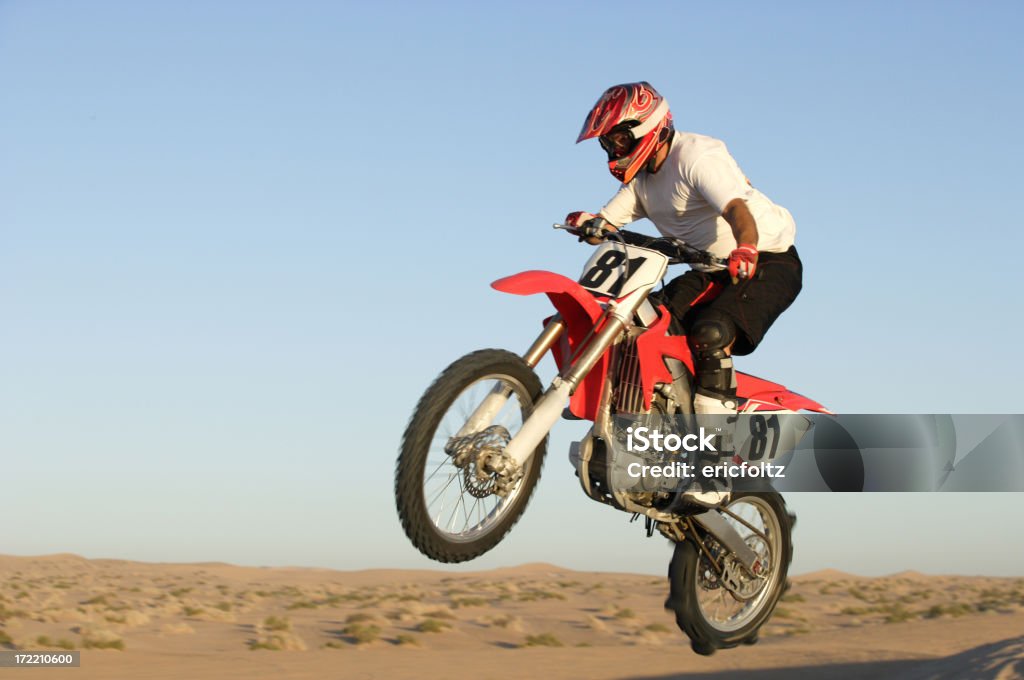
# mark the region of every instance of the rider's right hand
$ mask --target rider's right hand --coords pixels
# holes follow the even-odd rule
[[[587,222],[594,219],[596,215],[583,211],[576,211],[568,214],[565,219],[565,224],[574,227],[582,227]]]
[[[568,214],[565,219],[565,223],[570,226],[575,227],[574,233],[579,236],[579,242],[585,241],[592,245],[600,244],[604,239],[611,227],[604,219],[599,216],[583,211],[577,211]]]

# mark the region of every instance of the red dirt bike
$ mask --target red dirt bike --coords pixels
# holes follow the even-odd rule
[[[528,271],[494,281],[493,288],[516,295],[546,294],[557,311],[524,355],[491,348],[470,353],[446,368],[421,398],[406,430],[396,468],[395,500],[403,528],[414,545],[428,557],[443,562],[462,562],[479,556],[498,544],[523,513],[540,476],[549,431],[562,416],[594,422],[592,429],[569,452],[584,492],[592,499],[645,519],[648,536],[657,531],[676,543],[669,570],[670,593],[666,605],[699,654],[756,641],[760,626],[768,619],[783,592],[792,555],[791,530],[795,519],[775,490],[736,491],[724,506],[709,508],[678,503],[678,487],[622,483],[622,461],[637,459],[623,452],[624,419],[654,426],[692,417],[693,361],[685,337],[669,333],[671,319],[665,307],[653,304],[650,294],[673,263],[724,264],[721,260],[678,241],[619,230],[593,252],[578,282],[550,271]],[[822,405],[770,381],[737,373],[740,414],[755,414],[754,438],[779,437],[777,414],[806,410],[829,413]],[[546,391],[532,368],[551,350],[559,372]],[[706,303],[719,291],[709,288],[694,304]]]

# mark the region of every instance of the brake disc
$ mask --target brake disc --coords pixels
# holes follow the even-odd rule
[[[467,491],[475,497],[482,498],[490,495],[507,496],[524,475],[522,467],[504,452],[512,436],[504,426],[494,425],[476,433],[450,440],[445,448],[446,452],[451,456],[455,465],[463,470],[463,480]]]

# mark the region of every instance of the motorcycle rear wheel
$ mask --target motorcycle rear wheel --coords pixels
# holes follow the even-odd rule
[[[768,565],[764,585],[745,600],[735,597],[718,580],[707,558],[691,539],[677,543],[669,569],[670,595],[664,606],[675,613],[676,623],[690,638],[693,651],[707,656],[722,648],[730,648],[742,643],[753,644],[757,639],[759,629],[770,617],[787,586],[787,575],[792,556],[791,530],[796,518],[786,508],[783,498],[776,492],[737,492],[726,507],[760,530],[766,536],[766,540],[726,514],[726,518]],[[710,536],[702,536],[706,549],[721,549]]]
[[[506,497],[487,493],[487,485],[468,479],[464,470],[456,466],[445,448],[487,394],[500,384],[512,394],[491,423],[502,427],[513,437],[529,416],[542,392],[542,386],[534,371],[518,356],[505,350],[485,349],[464,356],[446,368],[422,396],[406,429],[396,467],[395,493],[397,509],[404,531],[414,545],[427,556],[440,562],[455,563],[476,558],[496,546],[520,518],[539,479],[547,444],[546,437],[523,466],[523,476]]]

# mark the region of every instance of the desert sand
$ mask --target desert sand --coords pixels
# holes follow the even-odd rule
[[[32,669],[32,678],[627,678],[661,680],[672,678],[758,679],[898,678],[906,680],[941,678],[1024,678],[1024,578],[927,576],[911,572],[869,579],[831,570],[796,577],[757,645],[722,651],[711,657],[697,656],[664,608],[667,580],[649,575],[576,572],[545,564],[470,573],[401,570],[335,571],[322,569],[241,567],[224,564],[158,564],[55,555],[40,557],[0,557],[0,649],[83,651],[80,669]]]

